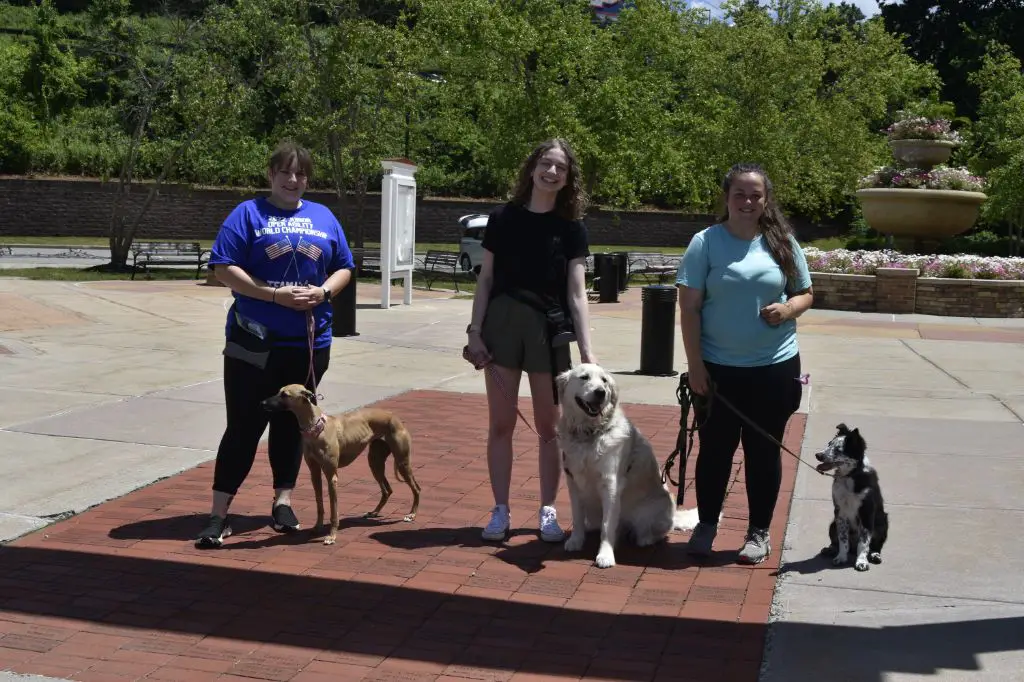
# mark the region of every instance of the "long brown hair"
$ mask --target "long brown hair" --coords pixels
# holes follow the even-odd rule
[[[587,199],[583,184],[582,174],[578,160],[570,144],[564,138],[551,138],[541,143],[534,149],[521,166],[515,186],[512,193],[512,202],[524,206],[528,204],[533,188],[533,173],[541,156],[552,149],[561,149],[566,156],[568,165],[566,184],[559,192],[556,198],[555,211],[560,217],[571,220],[582,218],[586,208]]]
[[[793,234],[792,226],[778,205],[772,183],[760,164],[741,163],[733,165],[723,179],[722,186],[725,202],[724,213],[719,220],[724,221],[729,218],[728,199],[730,188],[738,176],[750,173],[761,177],[765,187],[765,208],[759,219],[759,226],[771,255],[788,279],[792,281],[798,276],[791,238]]]

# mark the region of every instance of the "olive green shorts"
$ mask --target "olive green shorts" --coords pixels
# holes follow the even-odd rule
[[[553,350],[548,345],[547,323],[543,313],[503,293],[491,300],[488,306],[481,332],[482,338],[492,356],[494,363],[500,366],[529,373],[544,373],[557,374],[570,368],[571,362],[569,344]]]

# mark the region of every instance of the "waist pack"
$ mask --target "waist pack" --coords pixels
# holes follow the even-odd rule
[[[569,344],[577,340],[574,324],[572,318],[558,302],[524,289],[513,289],[506,292],[510,297],[527,305],[541,313],[545,320],[549,342],[552,348],[558,348]]]
[[[240,314],[233,304],[229,311],[230,322],[227,333],[227,338],[223,352],[224,356],[243,361],[259,369],[265,369],[271,351],[275,344],[285,341],[308,341],[307,336],[282,336],[274,333],[265,325]],[[328,325],[324,325],[314,330],[315,339]]]

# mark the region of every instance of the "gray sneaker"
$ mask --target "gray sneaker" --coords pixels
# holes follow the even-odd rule
[[[770,555],[771,551],[771,547],[769,539],[769,533],[767,529],[759,529],[751,527],[748,531],[745,542],[739,553],[739,558],[740,563],[751,564],[758,564],[766,560]]]
[[[692,533],[691,537],[688,543],[688,554],[705,557],[710,556],[713,542],[717,533],[717,525],[698,522]]]

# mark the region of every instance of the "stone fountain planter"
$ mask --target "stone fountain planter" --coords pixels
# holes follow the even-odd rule
[[[891,237],[908,237],[916,240],[943,239],[968,231],[978,218],[981,206],[987,197],[983,192],[958,189],[935,189],[901,185],[922,185],[926,187],[947,184],[970,188],[977,183],[958,178],[960,169],[934,171],[935,167],[946,162],[959,142],[957,134],[950,131],[948,121],[926,119],[922,117],[903,117],[888,130],[889,134],[898,138],[889,140],[890,148],[898,166],[878,170],[856,193],[866,222],[873,230]],[[948,139],[915,138],[913,134],[919,131]],[[894,187],[872,187],[871,184],[898,185]]]
[[[864,218],[868,225],[879,233],[902,237],[928,237],[936,239],[944,239],[967,231],[976,221],[982,204],[987,197],[984,193],[970,191],[892,188],[868,188],[855,192],[861,204]]]
[[[937,165],[945,163],[950,157],[957,143],[945,140],[911,139],[889,140],[889,144],[895,159],[905,166],[929,169]]]

